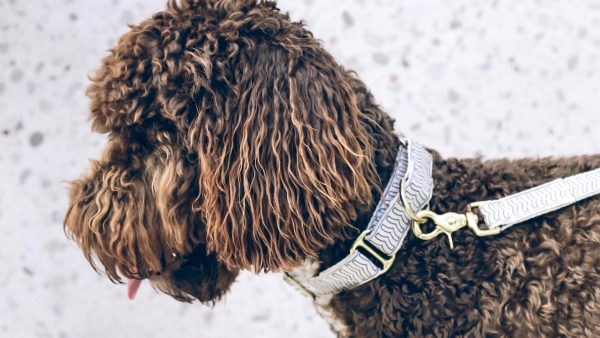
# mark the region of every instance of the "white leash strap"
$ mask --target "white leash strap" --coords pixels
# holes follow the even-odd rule
[[[417,212],[427,205],[431,197],[433,189],[432,170],[432,157],[421,145],[406,139],[406,149],[402,147],[397,154],[395,170],[386,187],[374,214],[367,228],[355,242],[348,256],[316,276],[308,278],[303,278],[287,272],[286,278],[288,282],[307,294],[314,296],[336,293],[346,289],[350,289],[374,279],[386,272],[393,262],[395,253],[399,250],[404,239],[408,233],[412,219],[410,215]],[[408,212],[402,202],[404,199],[410,208]],[[403,188],[406,198],[401,197]]]
[[[448,213],[440,215],[427,210],[420,211],[413,218],[413,231],[418,238],[425,240],[430,240],[441,234],[447,235],[451,246],[453,248],[452,233],[466,226],[470,228],[479,236],[496,235],[515,224],[521,223],[531,219],[557,210],[592,196],[600,194],[600,168],[582,173],[566,178],[558,179],[550,182],[512,195],[495,200],[475,202],[468,205],[466,213],[462,214],[454,213]],[[431,219],[437,226],[429,233],[423,233],[421,225],[429,221]],[[474,209],[478,209],[483,216],[487,229],[480,229],[479,224],[479,219]]]
[[[515,224],[521,223],[544,214],[552,212],[597,194],[600,194],[600,168],[586,172],[562,179],[558,179],[542,185],[496,200],[481,202],[472,205],[478,207],[480,212],[484,217],[484,221],[489,228],[499,228],[504,230]]]

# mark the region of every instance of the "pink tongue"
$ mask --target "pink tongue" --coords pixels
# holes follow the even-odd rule
[[[128,279],[127,286],[128,299],[133,300],[141,284],[142,280],[136,279]]]

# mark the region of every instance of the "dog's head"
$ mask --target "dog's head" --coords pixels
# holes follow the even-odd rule
[[[148,277],[161,290],[180,300],[215,301],[228,289],[240,269],[265,271],[291,268],[336,240],[347,238],[355,220],[370,210],[381,183],[377,173],[379,162],[394,158],[388,149],[397,140],[390,132],[392,121],[375,106],[363,84],[337,64],[305,27],[279,11],[273,2],[188,0],[182,3],[170,2],[167,9],[131,29],[103,61],[88,90],[91,101],[91,118],[95,132],[108,133],[108,145],[100,159],[91,163],[91,171],[71,184],[69,208],[65,218],[65,230],[81,247],[87,259],[115,282],[125,277],[139,280]]]

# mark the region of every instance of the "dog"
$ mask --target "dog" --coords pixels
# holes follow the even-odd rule
[[[171,0],[166,8],[124,34],[95,74],[88,89],[93,131],[108,134],[108,143],[99,160],[92,160],[89,171],[70,184],[70,200],[64,223],[65,232],[78,244],[92,267],[115,282],[128,278],[131,298],[142,280],[148,279],[154,287],[180,301],[213,304],[225,295],[241,269],[257,272],[292,271],[313,275],[341,261],[369,221],[393,171],[401,140],[393,128],[394,120],[380,108],[363,82],[352,72],[338,64],[301,22],[294,22],[271,1],[243,0]],[[314,299],[317,307],[339,337],[449,337],[454,336],[543,337],[600,337],[600,199],[592,198],[521,224],[495,237],[478,237],[467,231],[455,233],[456,247],[453,251],[443,239],[426,242],[408,235],[389,272],[358,287]],[[499,198],[563,177],[600,167],[600,156],[514,160],[447,159],[432,150],[434,187],[429,209],[439,212],[463,210],[469,202]]]

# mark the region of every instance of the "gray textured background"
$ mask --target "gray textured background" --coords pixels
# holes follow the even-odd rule
[[[124,286],[115,286],[93,273],[76,247],[63,236],[61,222],[67,202],[65,181],[76,177],[87,167],[87,159],[98,156],[105,137],[91,134],[87,119],[87,100],[83,94],[88,74],[99,65],[99,60],[127,28],[126,23],[135,23],[164,7],[164,0],[114,0],[110,1],[74,0],[0,0],[0,337],[266,337],[332,337],[323,321],[316,316],[309,301],[284,284],[278,275],[242,275],[225,301],[212,309],[199,305],[184,305],[157,294],[145,284],[135,302],[127,301]],[[600,152],[600,96],[597,92],[600,82],[600,2],[591,0],[565,1],[373,0],[336,1],[284,0],[279,5],[296,19],[303,19],[341,63],[358,71],[385,109],[397,119],[397,128],[448,156],[522,157],[526,156],[569,155]]]

